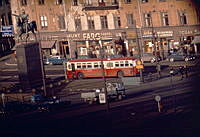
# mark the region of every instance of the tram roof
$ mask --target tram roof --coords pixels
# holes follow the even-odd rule
[[[75,59],[67,61],[69,62],[85,62],[98,61],[103,61],[101,60],[105,61],[109,61],[112,60],[110,61],[119,60],[134,60],[137,58],[131,57],[121,57],[119,58],[105,58],[101,59],[99,58],[95,58],[81,59]]]

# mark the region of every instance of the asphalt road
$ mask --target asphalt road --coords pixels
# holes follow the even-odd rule
[[[166,77],[152,82],[145,83],[140,86],[129,86],[127,89],[127,98],[122,101],[110,103],[109,113],[107,113],[105,105],[89,105],[82,102],[77,102],[81,104],[72,104],[71,106],[64,109],[55,111],[48,113],[42,113],[34,112],[12,116],[2,120],[0,126],[0,134],[3,136],[61,136],[107,136],[105,135],[114,136],[186,136],[193,136],[198,134],[199,114],[199,73],[190,73],[190,77],[181,81],[179,76],[175,76],[173,79],[173,84],[170,83],[170,78]],[[156,95],[160,95],[162,99],[161,103],[163,107],[161,114],[158,112],[157,103],[154,99]],[[88,79],[87,81],[92,85],[91,81],[96,81],[93,79]],[[198,70],[200,66],[197,66],[193,69]],[[166,74],[169,69],[165,68]],[[178,66],[181,64],[175,65],[173,66]]]
[[[0,133],[11,135],[26,135],[30,133],[33,136],[39,135],[50,136],[60,136],[64,135],[73,136],[103,136],[107,135],[114,136],[136,136],[140,135],[145,136],[154,136],[158,135],[171,136],[195,136],[198,132],[199,114],[199,84],[198,86],[199,75],[192,75],[188,78],[180,81],[180,77],[174,78],[174,83],[170,86],[166,82],[167,78],[159,81],[163,85],[154,86],[151,88],[147,88],[151,85],[147,85],[146,90],[144,86],[138,93],[134,88],[130,90],[127,99],[117,102],[111,102],[110,104],[109,113],[107,113],[105,105],[89,105],[85,104],[73,105],[71,107],[61,110],[48,113],[36,113],[23,115],[13,116],[1,123]],[[157,104],[154,99],[155,95],[160,95],[162,98],[162,102],[163,108],[161,113],[158,112]]]

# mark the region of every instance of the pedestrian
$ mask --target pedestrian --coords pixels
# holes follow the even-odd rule
[[[161,75],[161,66],[158,62],[157,67],[158,76],[160,79]]]
[[[179,69],[179,71],[181,75],[181,81],[184,77],[184,67],[182,65]]]
[[[173,76],[174,76],[174,73],[173,66],[170,70],[170,75]]]
[[[184,66],[185,75],[186,79],[188,76],[188,69],[187,65]]]

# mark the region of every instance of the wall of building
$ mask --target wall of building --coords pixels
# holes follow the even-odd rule
[[[122,32],[126,32],[126,36],[132,31],[134,35],[131,37],[125,36],[122,40],[130,39],[128,43],[129,46],[133,45],[137,46],[136,40],[138,35],[142,40],[140,45],[144,52],[153,52],[153,49],[149,50],[145,48],[145,43],[152,42],[153,37],[152,32],[154,31],[157,35],[157,41],[164,41],[164,48],[162,44],[161,46],[165,50],[167,50],[166,45],[169,47],[169,40],[173,46],[173,42],[180,42],[180,37],[183,37],[185,35],[190,36],[194,35],[193,33],[199,32],[199,22],[196,11],[196,6],[192,0],[184,0],[180,1],[174,0],[168,0],[165,2],[160,2],[157,0],[150,0],[146,3],[142,3],[138,0],[132,0],[132,2],[128,4],[123,1],[125,0],[119,0],[118,4],[118,8],[111,9],[105,8],[111,5],[112,0],[107,0],[104,6],[98,6],[97,0],[91,0],[92,3],[94,3],[93,10],[84,10],[88,7],[84,5],[84,0],[78,1],[78,6],[72,6],[72,0],[64,0],[62,4],[58,5],[55,4],[55,0],[46,0],[44,5],[38,5],[37,0],[27,0],[27,5],[22,7],[19,0],[11,0],[11,4],[12,12],[16,14],[20,14],[20,9],[25,9],[29,15],[31,20],[36,20],[38,27],[40,33],[41,31],[41,39],[44,40],[50,39],[59,41],[61,42],[57,42],[57,49],[62,46],[62,41],[68,41],[70,46],[76,46],[77,41],[86,41],[86,39],[77,39],[81,33],[89,33],[90,36],[94,34],[91,33],[109,33],[113,30],[117,30],[115,34],[111,37],[113,42],[121,37],[122,37]],[[144,25],[144,13],[148,13],[152,11],[153,30],[151,25],[149,28]],[[178,11],[183,11],[186,13],[187,21],[187,25],[180,25]],[[88,30],[87,16],[94,16],[95,30]],[[161,12],[167,12],[169,19],[169,26],[163,26],[161,18]],[[108,25],[108,29],[101,30],[100,16],[107,16]],[[75,23],[74,19],[78,15],[81,20],[82,31],[77,31],[75,28]],[[66,29],[59,29],[58,16],[64,16],[66,25]],[[48,28],[41,28],[40,17],[44,15],[47,16]],[[133,14],[134,24],[131,28],[127,26],[127,14]],[[115,28],[114,19],[114,15],[119,15],[121,22],[121,28]],[[136,32],[136,26],[139,29]],[[73,41],[71,45],[69,41]],[[13,24],[16,24],[15,20]],[[87,41],[82,43],[88,43]],[[71,51],[72,54],[75,51]],[[72,49],[77,49],[75,48],[69,48]]]

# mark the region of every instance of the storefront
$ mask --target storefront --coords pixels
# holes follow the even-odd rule
[[[178,26],[180,27],[175,26],[177,27],[158,28],[148,28],[144,29],[142,34],[143,40],[143,52],[146,53],[152,53],[156,54],[164,59],[170,54],[170,50],[182,50],[188,54],[192,53],[194,49],[194,47],[192,47],[191,43],[194,38],[195,33],[196,33],[200,32],[200,30],[199,26]],[[153,33],[151,32],[154,32],[154,35],[152,35]]]
[[[111,30],[105,31],[86,32],[74,33],[76,32],[59,33],[45,34],[41,35],[41,40],[56,41],[54,49],[57,49],[56,54],[57,54],[66,58],[100,58],[102,54],[105,57],[110,57],[118,55],[125,56],[130,56],[131,51],[134,49],[134,53],[138,51],[136,40],[136,34],[135,30],[131,29],[129,30],[117,30],[109,31]]]

